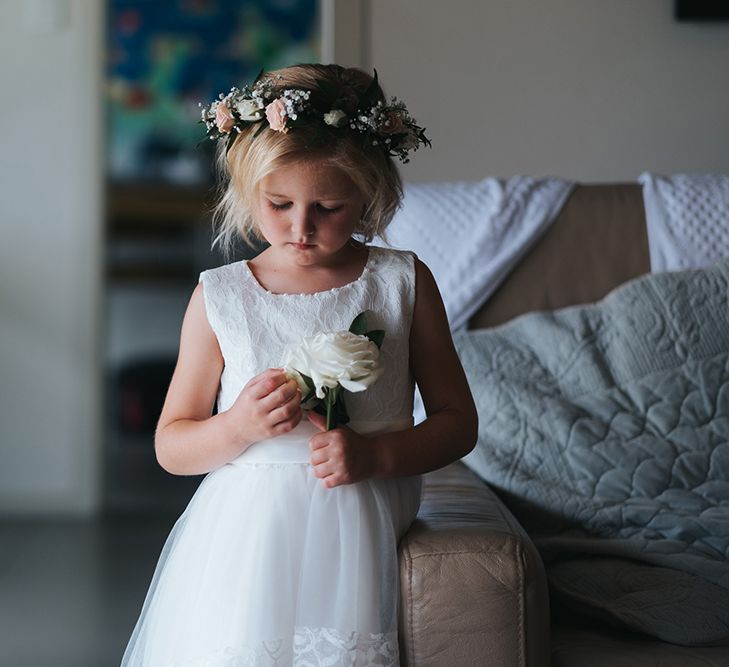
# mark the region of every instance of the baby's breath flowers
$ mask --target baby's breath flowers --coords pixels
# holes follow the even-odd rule
[[[424,145],[430,145],[430,141],[425,136],[423,128],[419,127],[415,121],[410,115],[404,103],[393,97],[389,104],[384,104],[379,101],[363,113],[358,113],[350,122],[350,128],[370,137],[373,146],[381,145],[389,154],[397,157],[404,163],[409,162],[408,151],[417,149],[420,143]]]
[[[297,381],[302,394],[302,405],[326,416],[326,430],[348,423],[349,417],[344,400],[343,390],[354,392],[364,391],[376,381],[382,373],[379,351],[384,337],[384,330],[367,331],[367,313],[360,313],[353,321],[348,331],[328,332],[305,338],[298,345],[287,347],[283,368],[286,374]]]
[[[215,101],[205,107],[201,104],[201,122],[206,125],[207,135],[211,140],[226,139],[228,143],[226,149],[230,149],[238,133],[251,124],[262,123],[255,136],[265,129],[285,133],[300,123],[318,121],[335,131],[346,129],[359,133],[370,145],[381,147],[388,155],[399,158],[403,163],[409,162],[408,153],[431,143],[423,129],[411,116],[404,103],[394,98],[387,104],[373,98],[378,87],[376,70],[372,84],[360,98],[355,108],[344,109],[337,106],[340,101],[330,89],[321,84],[322,89],[315,91],[290,88],[276,89],[282,77],[257,77],[253,84],[238,88],[234,87],[226,94],[221,93]],[[315,106],[311,98],[313,91],[324,97],[332,97],[330,108]]]

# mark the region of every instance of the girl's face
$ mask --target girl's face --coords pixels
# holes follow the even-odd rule
[[[365,209],[365,201],[359,190],[347,175],[339,169],[320,161],[301,161],[275,170],[260,181],[258,189],[256,222],[262,235],[277,251],[285,253],[300,265],[330,264],[348,253],[349,241]]]

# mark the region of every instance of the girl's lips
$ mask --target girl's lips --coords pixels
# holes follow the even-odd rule
[[[310,244],[292,243],[291,245],[297,249],[302,250],[314,247],[314,244]]]

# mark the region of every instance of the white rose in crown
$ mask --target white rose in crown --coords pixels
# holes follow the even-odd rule
[[[334,109],[324,114],[323,119],[326,124],[332,126],[339,127],[343,125],[347,119],[347,116],[345,112],[339,109]]]
[[[241,119],[245,121],[255,121],[262,118],[262,114],[257,102],[254,100],[244,99],[237,102],[236,109]]]
[[[367,331],[366,313],[361,313],[354,320],[348,331],[328,332],[305,338],[297,345],[287,347],[283,366],[284,372],[298,383],[302,393],[302,403],[327,417],[327,430],[349,421],[342,391],[359,392],[366,390],[381,376],[380,349],[384,335],[382,330]]]

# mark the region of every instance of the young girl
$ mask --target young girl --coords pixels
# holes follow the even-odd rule
[[[216,211],[220,242],[229,246],[237,235],[262,238],[270,245],[256,257],[202,272],[184,318],[178,359],[156,432],[155,447],[158,463],[173,475],[207,474],[167,538],[138,621],[121,662],[123,666],[354,665],[398,665],[398,542],[417,514],[421,499],[422,475],[468,454],[476,440],[476,411],[453,344],[440,295],[429,269],[411,253],[366,245],[387,226],[402,198],[401,182],[393,157],[401,159],[428,139],[400,101],[387,102],[376,79],[357,69],[330,65],[300,65],[262,75],[252,85],[232,90],[202,111],[210,138],[216,140],[227,186]],[[385,331],[380,351],[381,377],[365,391],[345,394],[350,422],[328,430],[321,414],[303,409],[300,385],[283,367],[286,349],[320,333],[346,331],[359,313],[367,312],[368,328]],[[414,383],[418,382],[428,417],[413,427]]]

